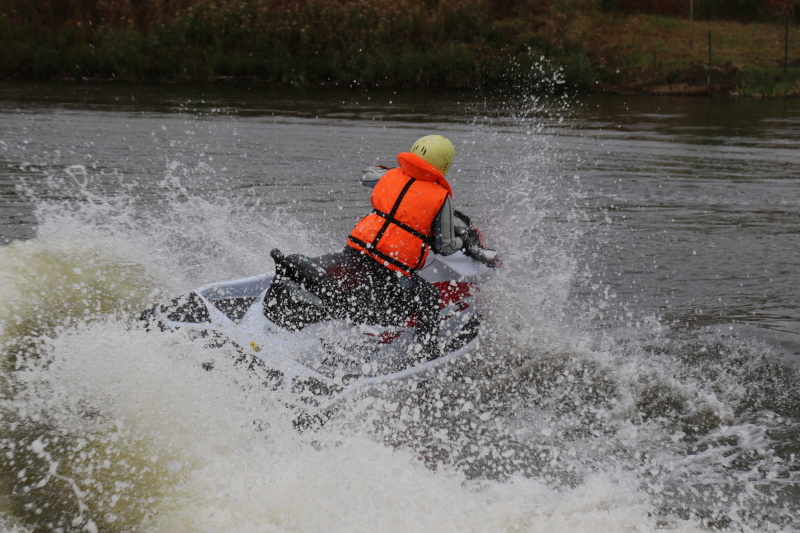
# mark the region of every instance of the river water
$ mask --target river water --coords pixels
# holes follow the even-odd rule
[[[632,96],[544,97],[526,93],[483,96],[380,92],[279,91],[260,88],[1,83],[0,88],[0,341],[0,526],[10,531],[758,531],[800,531],[800,169],[800,102]],[[457,207],[469,214],[504,257],[503,270],[483,291],[488,310],[481,349],[469,364],[428,387],[358,401],[317,431],[297,433],[285,408],[223,349],[209,349],[175,335],[145,333],[134,318],[146,306],[212,281],[243,277],[270,269],[269,249],[315,255],[337,249],[369,203],[357,180],[361,167],[394,163],[393,155],[427,132],[452,138],[458,154],[450,175]],[[214,373],[200,366],[215,360]]]

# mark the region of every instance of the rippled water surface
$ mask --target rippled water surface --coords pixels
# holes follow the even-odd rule
[[[13,531],[702,531],[790,531],[800,529],[800,381],[796,375],[800,359],[800,101],[623,96],[539,97],[525,93],[489,96],[378,92],[278,91],[258,88],[6,83],[0,83],[0,365],[0,526]],[[457,207],[468,213],[504,257],[503,270],[483,291],[487,311],[480,351],[466,363],[427,386],[356,401],[317,432],[297,433],[290,414],[226,349],[212,349],[179,337],[143,332],[134,318],[144,306],[212,281],[242,277],[271,269],[270,248],[314,255],[338,249],[369,201],[357,178],[362,167],[389,163],[420,134],[442,133],[453,140],[458,154],[451,174]],[[214,373],[201,367],[214,360]]]

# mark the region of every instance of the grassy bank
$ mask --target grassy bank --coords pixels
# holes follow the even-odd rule
[[[200,0],[172,13],[157,15],[141,14],[97,13],[95,22],[75,20],[44,32],[18,17],[0,26],[1,40],[14,43],[0,68],[3,73],[25,77],[92,77],[158,81],[207,81],[222,78],[253,78],[264,82],[311,86],[321,85],[387,87],[466,88],[482,86],[502,74],[503,68],[494,58],[508,59],[515,36],[502,25],[495,28],[487,24],[489,4],[481,0],[451,0],[432,7],[426,3],[385,0],[342,2],[327,0],[284,1],[280,0],[224,1],[219,2]]]
[[[604,25],[587,37],[595,64],[604,71],[613,70],[616,76],[605,76],[606,89],[641,90],[656,93],[706,93],[709,89],[716,93],[736,93],[753,96],[790,96],[800,94],[800,32],[795,24],[789,27],[787,44],[785,23],[741,23],[726,21],[691,21],[686,19],[651,16],[633,16],[619,20],[607,19]],[[604,38],[610,34],[614,39]]]
[[[789,65],[784,66],[786,27],[778,21],[746,24],[740,22],[694,21],[679,16],[625,15],[602,7],[608,2],[589,0],[510,1],[506,0],[163,0],[105,2],[101,0],[0,0],[0,40],[5,46],[0,58],[0,75],[7,78],[201,82],[237,80],[285,85],[483,90],[514,83],[512,74],[544,61],[549,69],[561,69],[568,85],[582,91],[635,90],[676,93],[737,92],[750,95],[783,96],[800,94],[800,40],[796,24],[789,27]],[[709,31],[711,35],[711,69],[709,65]]]

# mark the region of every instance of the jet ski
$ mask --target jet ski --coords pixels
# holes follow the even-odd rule
[[[416,360],[413,314],[366,312],[376,304],[368,300],[371,292],[359,284],[357,259],[343,251],[314,257],[297,254],[284,255],[278,248],[271,251],[275,271],[241,279],[207,284],[165,304],[159,304],[143,312],[140,318],[148,330],[181,331],[214,347],[232,342],[251,370],[262,372],[264,383],[284,394],[288,405],[317,410],[329,407],[334,401],[356,391],[404,381],[430,379],[439,368],[462,358],[476,348],[479,340],[481,319],[479,289],[494,273],[500,262],[496,251],[483,247],[483,238],[476,229],[469,227],[465,232],[466,249],[447,256],[430,253],[426,263],[417,273],[440,291],[439,357],[424,361]]]

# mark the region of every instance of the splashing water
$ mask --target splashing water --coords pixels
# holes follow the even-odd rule
[[[313,255],[336,248],[366,206],[363,193],[335,179],[286,178],[282,165],[268,163],[295,143],[315,143],[327,176],[356,169],[342,154],[359,140],[363,154],[394,149],[398,133],[345,118],[272,123],[284,141],[263,133],[262,118],[213,117],[171,138],[159,161],[131,169],[81,160],[42,160],[26,165],[20,191],[35,207],[36,235],[0,249],[2,376],[0,380],[0,512],[11,528],[75,531],[522,531],[787,530],[797,527],[798,380],[795,374],[776,362],[771,347],[730,330],[674,331],[655,318],[640,315],[618,327],[594,328],[592,312],[614,298],[602,289],[592,290],[590,233],[602,231],[587,216],[580,179],[559,151],[560,142],[550,129],[571,112],[566,105],[524,97],[469,124],[430,125],[448,133],[465,156],[453,180],[457,200],[504,255],[504,271],[482,292],[489,310],[479,350],[458,368],[423,386],[352,401],[320,430],[297,433],[291,412],[239,363],[232,347],[209,348],[179,335],[146,333],[134,319],[145,306],[210,281],[236,278],[270,269],[264,259],[272,246]],[[254,155],[260,142],[280,147],[247,164],[263,167],[264,181],[284,184],[270,192],[231,170],[242,152]],[[134,120],[129,127],[160,133],[176,119],[169,114]],[[322,203],[334,216],[311,216],[302,210],[334,189],[336,201]],[[254,139],[246,147],[228,148],[221,139],[233,120],[240,139]],[[3,157],[13,160],[21,150],[7,143]]]

